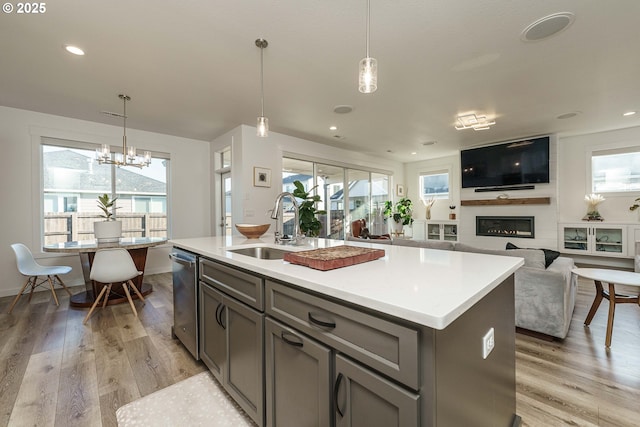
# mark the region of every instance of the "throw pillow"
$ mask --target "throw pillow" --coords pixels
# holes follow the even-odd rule
[[[558,251],[547,249],[539,249],[544,252],[545,262],[545,269],[549,267],[553,262],[554,260],[560,256],[560,254]],[[518,249],[522,249],[509,242],[506,245],[506,249],[509,250]]]

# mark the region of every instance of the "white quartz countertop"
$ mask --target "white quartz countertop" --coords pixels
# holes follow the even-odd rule
[[[351,303],[435,329],[444,329],[462,314],[496,287],[524,263],[522,258],[420,248],[323,239],[310,239],[306,245],[296,246],[273,245],[273,235],[265,235],[260,239],[247,239],[242,236],[175,239],[168,241],[174,246],[260,274]],[[321,271],[279,260],[263,260],[244,255],[235,254],[227,250],[250,246],[268,246],[297,251],[344,245],[385,249],[385,257],[376,260],[328,271]]]

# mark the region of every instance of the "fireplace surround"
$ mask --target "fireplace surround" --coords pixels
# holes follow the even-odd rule
[[[531,238],[535,238],[535,222],[533,216],[476,216],[476,236]]]

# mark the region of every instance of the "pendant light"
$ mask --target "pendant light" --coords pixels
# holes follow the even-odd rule
[[[261,113],[257,120],[257,137],[267,137],[269,128],[268,122],[268,118],[264,116],[264,96],[263,69],[264,71],[263,62],[263,53],[264,49],[268,46],[268,42],[264,39],[260,38],[255,41],[255,45],[260,48],[261,52],[260,57],[261,69],[260,73],[261,87]]]
[[[377,89],[377,59],[370,57],[369,49],[370,35],[370,0],[367,0],[367,9],[366,32],[366,57],[361,60],[359,64],[359,91],[362,93],[374,93]]]
[[[115,153],[113,160],[111,157],[110,146],[107,144],[102,144],[100,148],[96,149],[96,158],[99,164],[113,164],[119,166],[131,166],[140,168],[151,165],[151,154],[149,151],[145,151],[142,157],[137,155],[136,147],[131,146],[127,147],[126,130],[126,121],[127,117],[126,112],[126,102],[131,100],[131,98],[124,94],[119,94],[118,97],[123,100],[123,134],[122,153]],[[113,113],[109,113],[110,115],[119,116],[119,114]]]

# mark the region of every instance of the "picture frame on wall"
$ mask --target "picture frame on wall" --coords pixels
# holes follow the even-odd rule
[[[396,195],[400,197],[404,197],[405,195],[405,190],[403,185],[401,184],[397,184],[396,189]]]
[[[254,167],[254,180],[253,185],[256,187],[271,187],[271,170],[266,168]]]

